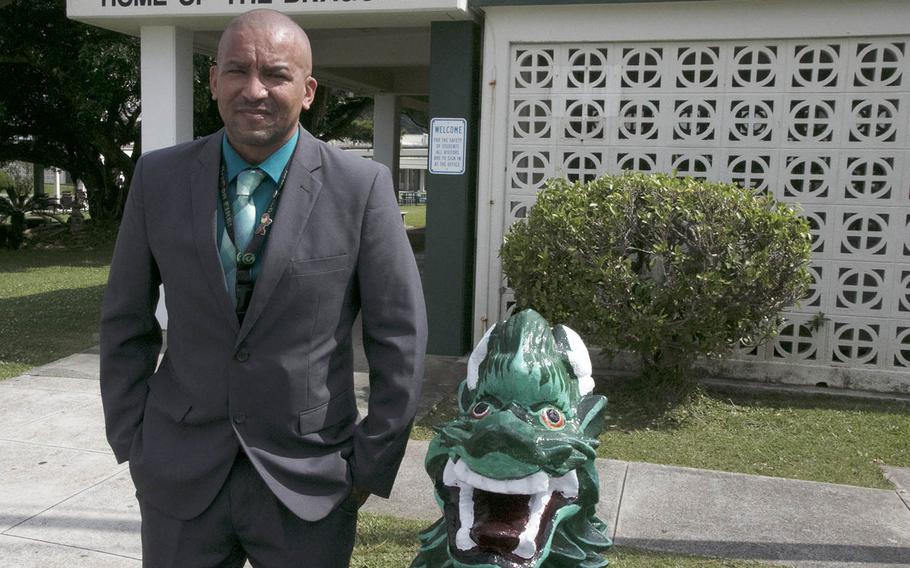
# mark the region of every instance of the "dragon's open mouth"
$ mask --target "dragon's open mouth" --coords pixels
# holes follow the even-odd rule
[[[557,510],[577,499],[579,486],[576,473],[572,471],[562,477],[552,477],[541,471],[520,479],[500,480],[488,478],[473,471],[463,462],[449,459],[443,472],[440,489],[448,495],[446,506],[449,520],[449,541],[455,545],[450,549],[465,559],[473,558],[482,562],[492,554],[517,562],[527,561],[537,555],[553,530],[552,521]]]

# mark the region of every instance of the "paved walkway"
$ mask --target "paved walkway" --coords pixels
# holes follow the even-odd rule
[[[598,459],[603,497],[598,508],[618,544],[655,550],[758,560],[799,567],[888,568],[910,567],[910,491],[873,489]],[[105,441],[98,384],[98,354],[93,349],[33,370],[27,375],[0,382],[0,563],[14,568],[104,568],[140,566],[139,514],[126,465],[117,465]],[[438,517],[431,484],[423,470],[424,442],[411,442],[391,500],[369,499],[366,511],[431,521]],[[458,362],[442,360],[429,367],[424,411],[460,379]],[[891,468],[886,472],[899,488],[910,490],[910,470]],[[358,391],[366,393],[366,374],[358,373]]]

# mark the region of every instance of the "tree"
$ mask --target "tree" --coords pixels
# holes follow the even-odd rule
[[[55,166],[68,171],[86,186],[89,210],[93,220],[102,221],[119,219],[136,162],[141,154],[139,68],[139,42],[137,38],[81,24],[66,18],[65,0],[14,0],[0,7],[0,73],[8,82],[0,92],[0,162],[16,160]],[[320,139],[347,138],[367,141],[371,136],[368,126],[358,120],[369,108],[372,100],[322,86],[312,109],[301,117],[305,127]],[[206,135],[221,127],[221,120],[208,89],[208,71],[213,59],[197,54],[194,58],[194,136]],[[134,148],[131,156],[123,150],[128,147]]]
[[[140,115],[139,92],[139,47],[137,39],[75,22],[66,17],[64,0],[16,0],[0,9],[0,74],[9,82],[0,92],[0,162],[14,159],[62,167],[86,185],[91,218],[103,221],[119,217],[125,196],[120,177],[121,173],[128,183],[141,150],[138,121]],[[134,149],[132,157],[122,150],[131,145]]]
[[[317,90],[316,97],[310,110],[301,116],[301,124],[318,138],[325,141],[344,139],[358,141],[372,141],[372,120],[365,120],[365,116],[371,112],[373,101],[371,97],[359,97],[347,92],[326,86],[322,86]]]

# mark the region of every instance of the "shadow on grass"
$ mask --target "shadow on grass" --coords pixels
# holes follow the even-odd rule
[[[701,394],[698,388],[682,388],[666,389],[660,386],[645,385],[636,378],[615,378],[598,382],[594,393],[608,397],[607,415],[606,424],[619,429],[627,431],[659,427],[665,430],[679,426],[680,418],[676,410],[689,404]],[[458,415],[458,407],[456,399],[456,389],[441,400],[422,418],[417,421],[416,437],[423,439],[432,437],[431,429],[435,426],[453,419]]]
[[[599,378],[595,392],[608,398],[606,429],[631,432],[658,429],[664,431],[676,430],[698,415],[705,406],[727,405],[733,407],[780,410],[797,409],[861,411],[904,416],[910,415],[910,403],[902,401],[865,400],[842,396],[792,392],[783,393],[738,391],[733,388],[710,387],[694,385],[690,388],[669,387],[644,383],[638,376]],[[417,424],[416,438],[432,438],[432,427],[455,418],[458,412],[454,391],[433,407]]]
[[[609,400],[607,426],[624,431],[634,431],[648,429],[674,430],[698,413],[700,405],[720,404],[744,408],[779,410],[797,410],[802,409],[817,410],[862,411],[905,416],[910,415],[910,403],[903,401],[867,400],[843,396],[793,392],[753,392],[727,387],[693,385],[691,389],[667,390],[657,386],[644,384],[639,377],[623,377],[599,380],[595,393],[605,395]]]
[[[86,349],[93,343],[92,333],[97,332],[100,316],[100,309],[104,286],[98,285],[88,287],[59,290],[17,297],[0,299],[0,312],[3,316],[0,320],[0,361],[25,364],[31,367],[41,365]]]
[[[600,377],[595,388],[595,394],[606,396],[608,400],[606,424],[627,431],[651,428],[672,429],[679,426],[683,419],[677,411],[694,403],[702,393],[695,383],[662,383],[636,376],[624,376],[605,380]]]
[[[778,393],[768,392],[758,393],[737,391],[733,389],[720,387],[712,387],[707,393],[712,397],[718,400],[731,402],[739,406],[760,407],[779,409],[789,408],[796,409],[869,410],[873,410],[879,413],[896,414],[905,415],[910,413],[910,402],[903,400],[876,400],[852,398],[847,396],[828,395],[813,393]]]
[[[34,249],[10,250],[0,249],[0,274],[23,272],[33,269],[53,267],[103,267],[110,264],[113,249],[112,245],[108,244],[88,250],[54,249]]]

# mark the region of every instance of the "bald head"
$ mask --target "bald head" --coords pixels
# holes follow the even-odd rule
[[[219,42],[216,61],[221,62],[224,56],[226,46],[238,32],[253,30],[267,33],[274,42],[295,46],[296,55],[301,58],[304,67],[308,73],[312,71],[312,53],[308,36],[300,26],[285,14],[269,9],[254,9],[235,17],[228,25],[223,32]]]
[[[315,95],[317,84],[312,75],[312,59],[309,41],[303,30],[290,18],[274,10],[257,9],[243,14],[231,21],[220,38],[216,64],[210,69],[210,84],[213,98],[218,101],[219,112],[224,122],[228,141],[249,164],[258,164],[293,137],[297,130],[300,113],[309,109]]]

